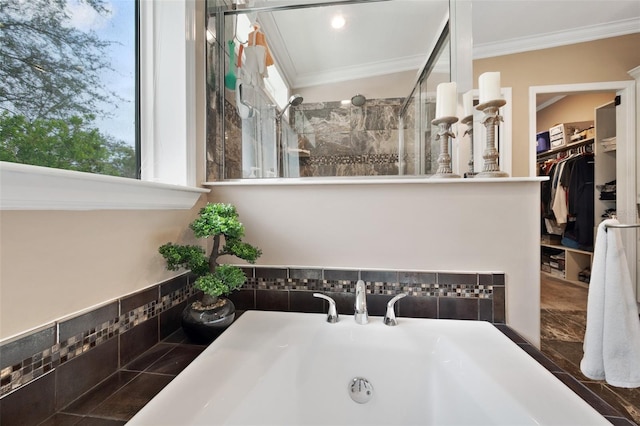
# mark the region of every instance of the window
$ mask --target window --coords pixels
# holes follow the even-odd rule
[[[137,129],[136,76],[137,0],[4,0],[0,6],[0,160],[9,162],[133,178],[139,177]]]
[[[48,25],[55,25],[53,10],[60,14],[71,13],[52,8],[46,13],[40,13],[38,9],[48,8],[50,3],[80,6],[79,21],[88,24],[93,13],[90,9],[82,8],[85,3],[113,8],[112,12],[124,7],[139,8],[139,46],[137,58],[139,65],[139,101],[140,119],[139,128],[141,180],[7,162],[0,157],[0,210],[190,209],[201,195],[209,190],[194,187],[197,177],[196,153],[198,148],[196,139],[198,123],[204,122],[204,101],[196,96],[198,89],[204,86],[204,77],[198,73],[196,40],[192,36],[203,22],[195,18],[203,12],[203,2],[177,1],[127,0],[0,0],[0,73],[5,73],[4,58],[9,53],[5,43],[11,40],[8,30],[9,25],[19,25],[19,21],[39,15],[36,28],[51,35]],[[42,64],[35,62],[35,55],[25,57],[31,61],[16,66],[29,66],[32,80],[25,82],[25,96],[37,80],[34,70],[39,73],[38,66],[46,71]],[[38,51],[33,43],[43,43],[38,32],[32,32],[22,45],[25,51]],[[10,99],[0,99],[0,114],[8,113],[7,107],[20,96]],[[113,74],[113,80],[127,87],[125,72]],[[65,92],[67,96],[93,101],[72,90]],[[6,96],[2,86],[7,74],[0,74],[0,96]],[[62,53],[53,48],[51,57],[56,60]],[[66,31],[78,34],[79,29],[69,25]],[[0,125],[0,145],[5,141],[2,132],[6,130]],[[126,106],[119,99],[116,110],[123,110]],[[93,62],[85,62],[81,66],[94,67]],[[89,137],[102,130],[97,127]],[[10,14],[25,15],[18,19]],[[116,129],[126,127],[117,123]],[[90,113],[96,109],[85,108]],[[49,73],[39,75],[54,76]]]

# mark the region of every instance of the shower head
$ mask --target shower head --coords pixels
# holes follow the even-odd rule
[[[294,94],[289,98],[288,102],[284,108],[275,116],[278,121],[291,105],[295,107],[298,106],[303,102],[303,98],[302,96],[298,94]]]
[[[294,107],[298,106],[303,102],[303,98],[302,96],[298,94],[295,94],[291,96],[288,101],[289,105],[294,106]]]
[[[351,102],[353,106],[359,107],[363,106],[366,102],[366,97],[360,94],[356,94],[351,98]]]

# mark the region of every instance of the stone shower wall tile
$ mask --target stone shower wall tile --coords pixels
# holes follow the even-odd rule
[[[295,108],[293,127],[301,136],[301,148],[310,150],[310,156],[300,158],[301,176],[348,176],[393,175],[398,174],[399,130],[399,113],[404,99],[398,98],[369,99],[363,107],[343,105],[339,102],[311,103],[303,104]]]

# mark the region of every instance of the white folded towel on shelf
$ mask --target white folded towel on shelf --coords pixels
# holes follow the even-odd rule
[[[596,238],[594,256],[588,295],[586,330],[583,348],[584,354],[580,366],[582,373],[590,379],[603,380],[614,386],[628,388],[640,387],[640,322],[626,257],[620,236],[620,229],[604,227],[608,224],[619,224],[616,219],[607,219],[599,225]]]

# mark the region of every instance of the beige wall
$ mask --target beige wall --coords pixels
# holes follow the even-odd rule
[[[513,176],[527,176],[529,169],[529,143],[529,129],[528,92],[530,86],[632,80],[627,72],[640,64],[640,33],[560,47],[478,60],[474,61],[474,85],[477,89],[477,79],[480,74],[489,71],[501,71],[501,86],[513,88]]]
[[[548,107],[538,111],[536,120],[537,132],[546,131],[551,127],[561,123],[588,121],[594,121],[595,108],[613,101],[615,97],[615,93],[594,93],[574,95],[570,95],[565,97]]]
[[[187,227],[203,204],[199,203],[192,210],[150,211],[2,211],[0,215],[0,340],[60,318],[144,288],[176,275],[165,270],[163,260],[157,250],[160,245],[169,241],[192,241],[191,231]]]
[[[481,271],[504,272],[506,276],[507,310],[507,323],[535,344],[539,344],[539,181],[491,180],[487,182],[468,180],[417,180],[411,183],[401,178],[382,184],[305,184],[272,185],[267,182],[243,185],[223,184],[212,188],[210,200],[234,203],[246,228],[246,241],[259,246],[263,251],[259,265],[397,269],[477,272]]]
[[[168,241],[194,243],[189,224],[207,200],[203,195],[191,210],[20,211],[0,210],[0,340],[107,302],[166,280],[178,274],[167,270],[157,248]],[[173,49],[165,44],[153,45],[159,61],[167,61],[173,65],[186,60],[188,67],[176,67],[153,71],[154,83],[169,81],[175,84],[154,86],[153,94],[158,97],[151,102],[143,93],[141,103],[152,102],[153,111],[146,111],[144,116],[168,117],[172,119],[153,121],[154,143],[169,150],[174,140],[205,141],[205,98],[204,55],[195,55],[192,65],[187,51],[192,47],[203,53],[205,42],[205,31],[197,31],[195,42],[174,40],[179,48]],[[184,37],[185,13],[190,13],[175,2],[164,2],[171,8],[160,12],[158,4],[153,7],[161,24],[155,25],[169,41],[173,36]],[[205,147],[203,143],[195,146],[195,162],[189,164],[189,153],[184,164],[195,169],[195,186],[204,180]],[[197,74],[195,80],[181,86],[178,75],[191,69]],[[204,22],[204,1],[192,3],[196,14],[195,22]],[[172,158],[173,163],[165,165],[172,176],[179,168],[179,158]],[[177,180],[153,175],[151,180],[181,182],[184,175]],[[153,67],[153,58],[143,58],[146,66]],[[172,100],[162,104],[159,98]]]

